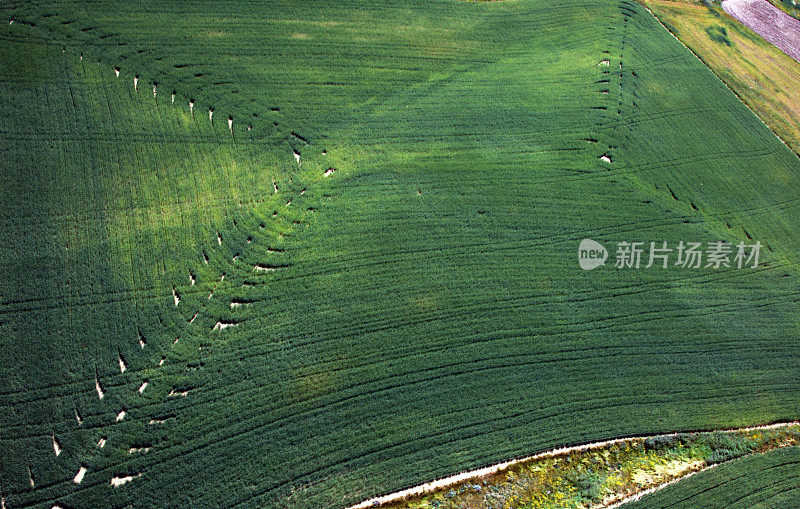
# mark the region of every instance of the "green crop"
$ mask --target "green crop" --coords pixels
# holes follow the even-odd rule
[[[458,472],[557,447],[615,437],[755,424],[798,418],[797,226],[800,161],[715,76],[637,3],[611,0],[472,2],[138,2],[129,1],[1,3],[0,99],[0,491],[8,507],[59,504],[64,507],[175,506],[339,507]],[[603,242],[760,241],[765,247],[758,269],[579,270],[575,252],[583,237]]]

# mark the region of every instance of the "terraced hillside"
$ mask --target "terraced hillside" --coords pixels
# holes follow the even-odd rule
[[[255,506],[338,507],[460,471],[561,446],[621,436],[766,423],[798,418],[797,221],[800,161],[702,64],[637,3],[624,1],[388,2],[287,3],[4,2],[0,54],[2,204],[0,303],[0,491],[6,506]],[[759,241],[766,246],[756,269],[579,269],[574,251],[585,236],[604,242]]]
[[[621,506],[627,509],[662,508],[674,507],[741,508],[754,507],[773,508],[794,507],[800,495],[800,485],[797,480],[800,475],[800,449],[793,447],[754,455],[700,473],[685,480],[669,486],[658,492],[645,496],[639,500]]]

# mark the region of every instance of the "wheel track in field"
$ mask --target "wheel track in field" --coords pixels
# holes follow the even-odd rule
[[[164,293],[166,294],[154,296],[154,298],[168,297],[168,293]],[[448,433],[456,430],[448,430],[448,431],[444,433]],[[92,487],[91,486],[91,485],[87,485],[86,488]],[[182,291],[184,292],[187,290],[185,289]],[[264,278],[265,280],[267,279],[265,278]],[[247,501],[242,502],[243,503]],[[83,489],[82,487],[81,489]]]
[[[694,280],[705,283],[726,279],[743,277],[741,273],[732,270],[713,274],[693,273],[666,284],[653,282],[632,284],[611,287],[601,292],[609,296],[630,295],[665,290],[671,285]],[[463,315],[466,310],[480,310],[485,313],[489,313],[508,308],[504,306],[488,308],[481,304],[470,306],[463,306],[456,308],[454,312],[447,315],[432,315],[426,318],[414,315],[415,320],[401,323],[405,325],[412,325],[441,320],[445,318]],[[539,305],[559,295],[546,295],[534,294],[530,296],[521,296],[493,301],[495,305],[505,303],[515,302],[514,307],[527,307]],[[387,319],[373,321],[359,322],[358,329],[346,332],[342,337],[352,337],[365,332],[360,329],[366,327],[369,332],[384,330],[394,327],[397,323]],[[582,297],[575,293],[571,297],[573,303],[589,302],[597,298],[598,290],[584,291]],[[295,336],[294,344],[302,346],[314,345],[314,341],[308,342],[296,341],[303,339],[303,335]],[[343,334],[342,328],[320,330],[320,334]],[[71,381],[69,385],[87,384],[93,382],[94,378]],[[0,398],[31,391],[20,390],[1,393]],[[32,389],[36,391],[49,391],[58,386],[45,386]],[[108,388],[124,386],[129,383],[107,384]],[[70,394],[59,394],[45,397],[61,397]],[[149,368],[139,370],[127,369],[132,373],[139,371],[145,371]],[[37,400],[20,400],[10,404]],[[761,272],[772,270],[764,268],[757,271]],[[249,349],[248,346],[238,350],[243,351]],[[124,378],[121,374],[115,378]],[[206,357],[210,360],[215,357]]]
[[[248,433],[256,430],[252,430],[250,431],[245,432]],[[191,454],[192,452],[193,451],[189,451],[188,454]],[[258,428],[256,429],[261,429],[262,427]],[[268,426],[267,424],[266,426]],[[210,443],[209,445],[211,445]]]
[[[689,217],[708,218],[714,220],[726,220],[727,230],[716,228],[723,238],[731,238],[733,226],[739,227],[748,238],[752,238],[743,225],[737,221],[732,227],[731,220],[742,216],[744,212],[751,213],[772,210],[787,210],[797,206],[800,200],[788,199],[781,202],[721,212],[709,212],[698,207],[691,198],[683,199],[676,197],[667,184],[665,189],[659,190],[659,185],[643,176],[643,182],[638,181],[636,177],[641,173],[661,169],[671,168],[676,166],[735,157],[756,157],[770,154],[780,149],[767,146],[765,140],[765,146],[736,151],[727,151],[723,153],[695,154],[673,157],[656,162],[636,165],[630,164],[611,164],[611,169],[605,173],[579,174],[569,178],[573,180],[595,179],[600,175],[609,175],[620,176],[630,182],[632,186],[643,191],[645,195],[653,195],[661,201],[660,206],[668,208],[669,199],[663,199],[671,195],[672,200],[694,210],[689,213]],[[636,110],[636,80],[638,76],[635,69],[628,70],[623,64],[626,37],[628,36],[628,20],[640,24],[642,15],[652,17],[658,25],[677,39],[653,14],[647,7],[630,0],[621,0],[618,4],[623,20],[619,69],[619,115],[616,122],[608,125],[615,133],[620,126],[628,128],[637,123],[651,119],[666,118],[670,116],[702,112],[703,109],[676,110],[668,112],[659,112],[637,117],[630,113],[622,114],[625,103],[622,98],[623,88],[623,76],[630,75],[631,81],[626,88],[634,90],[630,102]],[[700,58],[679,41],[680,47],[689,51],[696,58]],[[762,120],[753,111],[748,109],[763,124]],[[770,245],[766,245],[767,251],[774,252]],[[647,185],[655,185],[655,193]],[[708,231],[713,232],[715,228],[712,224]],[[622,148],[626,148],[625,140],[621,142]],[[711,69],[703,63],[705,70]],[[649,14],[643,14],[642,7]],[[722,81],[715,75],[716,81]],[[661,181],[662,188],[666,185]],[[672,58],[679,58],[677,54]],[[613,147],[608,148],[613,152]]]
[[[17,313],[70,306],[90,306],[107,303],[128,301],[134,299],[165,299],[171,295],[169,290],[152,287],[123,290],[101,293],[91,293],[84,295],[13,300],[0,303],[0,316],[7,313]],[[538,237],[532,241],[497,243],[484,243],[464,244],[445,248],[449,251],[471,250],[483,247],[482,252],[524,249],[579,240],[586,236],[602,236],[613,230],[614,233],[629,233],[652,227],[665,226],[683,222],[700,215],[696,213],[667,219],[653,219],[623,223],[616,226],[572,233],[549,235]],[[356,265],[348,262],[356,260],[364,260],[365,256],[339,258],[336,262],[342,262],[343,268],[326,263],[323,270],[302,273],[296,276],[281,276],[289,279],[317,276],[341,271],[344,267],[354,270],[385,263],[381,261]],[[722,219],[735,216],[741,212],[749,212],[783,210],[800,205],[799,199],[734,211],[706,214],[713,219]],[[407,260],[424,259],[429,252],[439,252],[442,248],[412,250],[397,252],[398,256],[410,254],[421,255],[417,258],[404,258]],[[200,295],[209,291],[208,285],[213,283],[200,283],[203,287],[195,289],[184,289],[185,295]],[[257,284],[267,284],[270,276],[254,274],[246,279]],[[119,295],[118,299],[98,299],[104,295]],[[20,304],[50,303],[46,305],[18,307]],[[366,256],[382,257],[385,253],[377,252]]]
[[[160,458],[160,464],[175,463],[177,467],[185,457],[196,454],[202,454],[205,449],[218,446],[222,443],[232,440],[237,440],[246,435],[260,432],[269,427],[279,423],[276,421],[239,432],[233,435],[222,437],[218,440],[202,444],[183,445],[182,451],[177,452],[166,458]],[[463,429],[481,427],[490,423],[495,423],[499,420],[503,421],[516,419],[527,414],[529,412],[518,412],[498,419],[490,419],[420,437],[416,435],[412,441],[430,441]],[[623,403],[610,404],[600,404],[586,408],[584,404],[578,409],[569,411],[557,410],[550,414],[539,417],[535,421],[545,421],[558,415],[571,414],[582,414],[586,412],[606,408],[625,408],[637,403],[627,401]],[[235,507],[246,503],[260,494],[283,487],[288,486],[291,481],[282,481],[274,484],[264,489],[261,493],[252,495],[248,498],[229,506]],[[356,459],[383,452],[404,446],[408,441],[399,442],[371,450],[357,457]],[[666,392],[658,395],[663,396],[693,393],[692,387],[682,391]],[[302,476],[307,476],[322,472],[331,467],[318,467],[303,473]],[[436,440],[437,444],[444,445],[464,439],[463,435],[447,440]],[[719,400],[718,395],[694,398],[693,402]],[[503,430],[511,430],[528,425],[529,421],[525,423],[504,427]],[[598,402],[613,399],[618,399],[622,396],[599,398]],[[290,421],[294,416],[289,415],[279,421]],[[577,400],[571,403],[585,403],[585,400]],[[80,488],[76,491],[82,491],[92,486],[88,485],[84,488]],[[97,472],[111,471],[110,467]],[[729,396],[731,397],[744,393],[738,392]],[[744,388],[750,387],[750,384],[742,384]]]
[[[761,122],[784,146],[788,150],[796,155],[800,159],[800,154],[795,153],[778,134],[774,132],[758,114],[730,87],[703,60],[700,56],[682,42],[646,5],[640,4],[658,24],[676,40],[677,40],[682,47],[700,61],[705,68],[715,76],[717,80],[729,90],[747,110]]]
[[[729,271],[709,274],[691,272],[675,281],[689,281],[696,280],[706,283],[715,279],[740,277],[742,275],[735,271]],[[615,286],[603,291],[612,295],[619,294],[620,290],[633,290],[630,292],[623,292],[627,294],[651,291],[646,286],[657,286],[662,283],[649,282],[643,287],[641,283]],[[596,298],[597,290],[582,292],[586,295],[583,301],[587,301]],[[5,391],[0,393],[0,397],[27,392],[29,390],[20,390],[16,391]],[[531,298],[526,296],[521,296],[508,299],[503,299],[495,302],[514,301],[519,301]],[[73,384],[88,383],[94,381],[93,377],[74,381]],[[768,269],[766,268],[758,269],[758,273],[768,270],[778,269],[783,266],[779,264]],[[48,390],[53,388],[53,386],[36,387],[34,390]],[[541,299],[548,299],[557,295],[547,295],[543,296],[536,294]],[[168,298],[169,295],[165,292],[158,297],[164,299]],[[307,276],[314,276],[325,273],[312,272]],[[372,266],[370,263],[359,268]],[[379,264],[392,263],[390,260]],[[322,332],[334,332],[331,330],[323,330]],[[513,249],[523,248],[528,246],[520,246]],[[202,290],[202,294],[207,293],[207,290]],[[375,257],[382,256],[378,252]],[[332,271],[338,272],[337,268]],[[365,322],[369,325],[372,322]],[[559,241],[559,243],[567,241]]]
[[[131,386],[135,387],[139,386],[141,388],[137,391],[141,394],[148,384],[151,384],[150,391],[153,391],[150,378],[138,379],[118,385],[106,385],[106,377],[100,377],[98,372],[94,379],[95,384],[99,384],[97,391],[102,401],[104,392],[107,394],[110,389],[117,389]],[[102,445],[98,444],[96,448],[87,453],[76,455],[71,451],[67,450],[62,447],[60,453],[77,458],[83,458],[78,463],[82,465],[81,472],[96,473],[103,471],[90,468],[92,461],[92,457],[97,453],[97,449],[105,447],[104,446],[109,433],[104,433],[102,441],[101,440]],[[226,270],[224,267],[216,267],[218,274],[221,273],[220,280],[218,283],[214,284],[210,291],[208,299],[211,299],[215,291],[222,283],[227,273],[236,273],[233,266],[240,254],[236,254]],[[110,430],[115,428],[115,424],[107,425],[101,425],[82,428],[82,424],[79,422],[77,428],[72,431],[74,432],[83,433],[89,430],[101,431]],[[35,492],[40,493],[44,490],[58,486],[69,485],[69,480],[65,479],[63,482],[33,485],[33,481],[31,480],[32,488]],[[139,370],[133,370],[125,369],[128,373],[127,379],[135,375],[140,375],[144,372],[148,372],[161,367],[164,361],[165,357],[162,357],[162,361],[156,366],[149,368],[143,368]],[[159,294],[151,295],[151,297],[157,299],[162,298],[165,296],[172,296],[175,300],[175,308],[177,308],[179,303],[178,296],[175,294],[177,286],[173,286],[173,290],[170,292],[169,290],[163,291]],[[82,491],[91,487],[100,485],[103,483],[94,483],[96,484],[84,483],[82,480],[83,475],[79,473],[75,480],[73,482],[81,485],[76,491]],[[126,413],[133,409],[140,410],[144,409],[144,406],[136,405],[132,407],[123,403],[122,407],[126,411],[121,413],[117,418],[117,424],[125,419],[121,417]],[[298,191],[289,194],[285,193],[281,193],[283,196],[288,197],[285,207],[289,207],[294,200],[300,195],[306,192],[304,189],[298,193]],[[202,290],[198,287],[197,289],[192,289],[188,287],[181,287],[180,293],[185,298],[192,293],[196,294],[207,290],[207,287]],[[143,293],[147,293],[148,289],[137,289],[124,292],[118,292],[129,297],[124,300],[131,300],[131,296],[136,299],[137,294]],[[84,415],[82,420],[90,419],[96,417],[104,415],[109,415],[108,413],[100,414],[87,414]],[[122,469],[127,462],[123,461],[122,464],[115,465],[103,470],[108,470],[110,472],[114,469]],[[205,308],[205,305],[196,311],[191,320],[187,323],[191,324]],[[273,219],[277,216],[277,212],[269,218],[261,216],[262,226],[263,229],[264,222]],[[298,167],[300,164],[300,152],[296,149],[292,149],[297,159]],[[252,237],[257,233],[259,233],[257,229],[251,232],[251,237],[248,237],[248,244],[251,244]],[[52,435],[54,442],[58,439],[57,438],[54,430],[49,433],[44,433],[48,436]],[[218,247],[222,247],[223,242],[218,230]],[[209,109],[209,120],[213,122],[211,114],[215,110],[213,107]],[[140,333],[141,348],[145,349],[147,343],[144,343]],[[131,458],[134,462],[138,462],[141,458],[141,454],[137,454],[135,459]],[[136,89],[137,81],[141,81],[137,73],[134,83],[134,87]],[[162,206],[149,207],[160,211],[164,210]],[[246,276],[239,276],[239,281],[247,279],[252,275]],[[157,402],[152,404],[152,408],[158,408],[161,404]],[[295,220],[294,225],[303,225],[302,221]],[[84,384],[87,380],[72,382],[78,384]],[[173,346],[181,339],[181,335],[173,342]],[[155,98],[156,92],[156,86],[153,84],[153,93]],[[178,320],[185,320],[184,315],[179,315]],[[74,426],[75,423],[70,419],[63,422],[68,422]],[[221,208],[226,204],[218,202],[218,207]],[[116,414],[118,410],[112,410],[111,415]],[[51,425],[55,422],[50,422],[50,430],[55,428]],[[181,208],[182,204],[178,204],[173,206]],[[262,204],[270,200],[268,199],[263,199]],[[279,193],[277,187],[275,187],[275,194]],[[232,116],[229,116],[229,123],[232,122]],[[292,135],[296,137],[298,136],[292,130]],[[64,393],[57,396],[58,397],[65,397]],[[174,100],[175,92],[173,92],[173,104]],[[237,201],[241,205],[242,199]],[[196,285],[193,280],[191,286]],[[170,393],[171,396],[174,391],[174,388]],[[304,140],[305,144],[308,144],[307,140]],[[290,184],[292,179],[290,176],[289,180]],[[100,390],[101,384],[104,390]],[[122,403],[118,399],[117,404]],[[83,54],[81,54],[81,61],[83,58]],[[231,134],[233,134],[232,126],[231,128]],[[259,244],[254,244],[253,247],[257,246]],[[288,235],[288,231],[283,233]],[[228,237],[226,233],[226,243]],[[266,248],[268,252],[271,248]],[[150,291],[155,291],[153,287]],[[85,298],[85,296],[81,296],[80,298]],[[16,302],[12,304],[17,304],[20,302]],[[64,432],[68,434],[69,430]],[[60,443],[64,443],[62,439]],[[119,72],[116,73],[119,77]],[[197,273],[196,268],[194,273]],[[38,502],[33,501],[34,504]],[[273,180],[273,186],[275,185]],[[272,263],[268,261],[267,263]],[[43,388],[38,388],[43,390]],[[60,432],[59,434],[63,436]],[[259,278],[263,279],[267,278]]]

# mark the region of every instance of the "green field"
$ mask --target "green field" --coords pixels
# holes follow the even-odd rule
[[[7,507],[226,506],[339,507],[465,470],[558,447],[615,437],[768,423],[800,418],[797,223],[800,161],[702,64],[637,3],[628,1],[344,2],[138,2],[2,2],[0,12],[0,193],[0,492]],[[579,270],[576,246],[586,236],[610,245],[619,241],[759,241],[765,246],[758,269]]]
[[[653,494],[646,495],[637,501],[622,505],[627,509],[663,508],[676,507],[735,508],[795,508],[800,495],[800,448],[792,447],[753,455],[700,473],[692,477],[669,486]]]

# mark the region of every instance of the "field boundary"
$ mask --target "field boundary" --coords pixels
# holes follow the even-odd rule
[[[683,431],[664,434],[635,436],[631,436],[554,449],[526,457],[514,459],[478,469],[464,472],[385,495],[372,498],[351,506],[345,509],[363,509],[371,507],[378,507],[385,503],[396,502],[411,495],[420,495],[457,484],[470,479],[482,477],[502,471],[520,463],[577,452],[602,448],[612,445],[629,441],[646,439],[652,437],[671,437],[686,433],[737,432],[742,432],[771,429],[800,425],[800,421],[792,421],[740,428],[725,428],[713,430],[695,431]],[[610,506],[617,507],[623,503],[633,500],[645,494],[662,488],[672,483],[686,478],[690,475],[713,468],[716,464],[701,469],[631,496]]]
[[[699,60],[750,112],[789,150],[793,154],[800,158],[800,153],[795,152],[764,120],[761,116],[752,109],[741,96],[726,83],[699,55],[693,50],[681,41],[658,17],[650,8],[639,0],[640,4],[661,26],[687,50]],[[746,29],[752,31],[749,27],[731,17],[733,19],[740,24]],[[730,16],[726,11],[726,15]],[[762,36],[755,34],[759,37]]]

